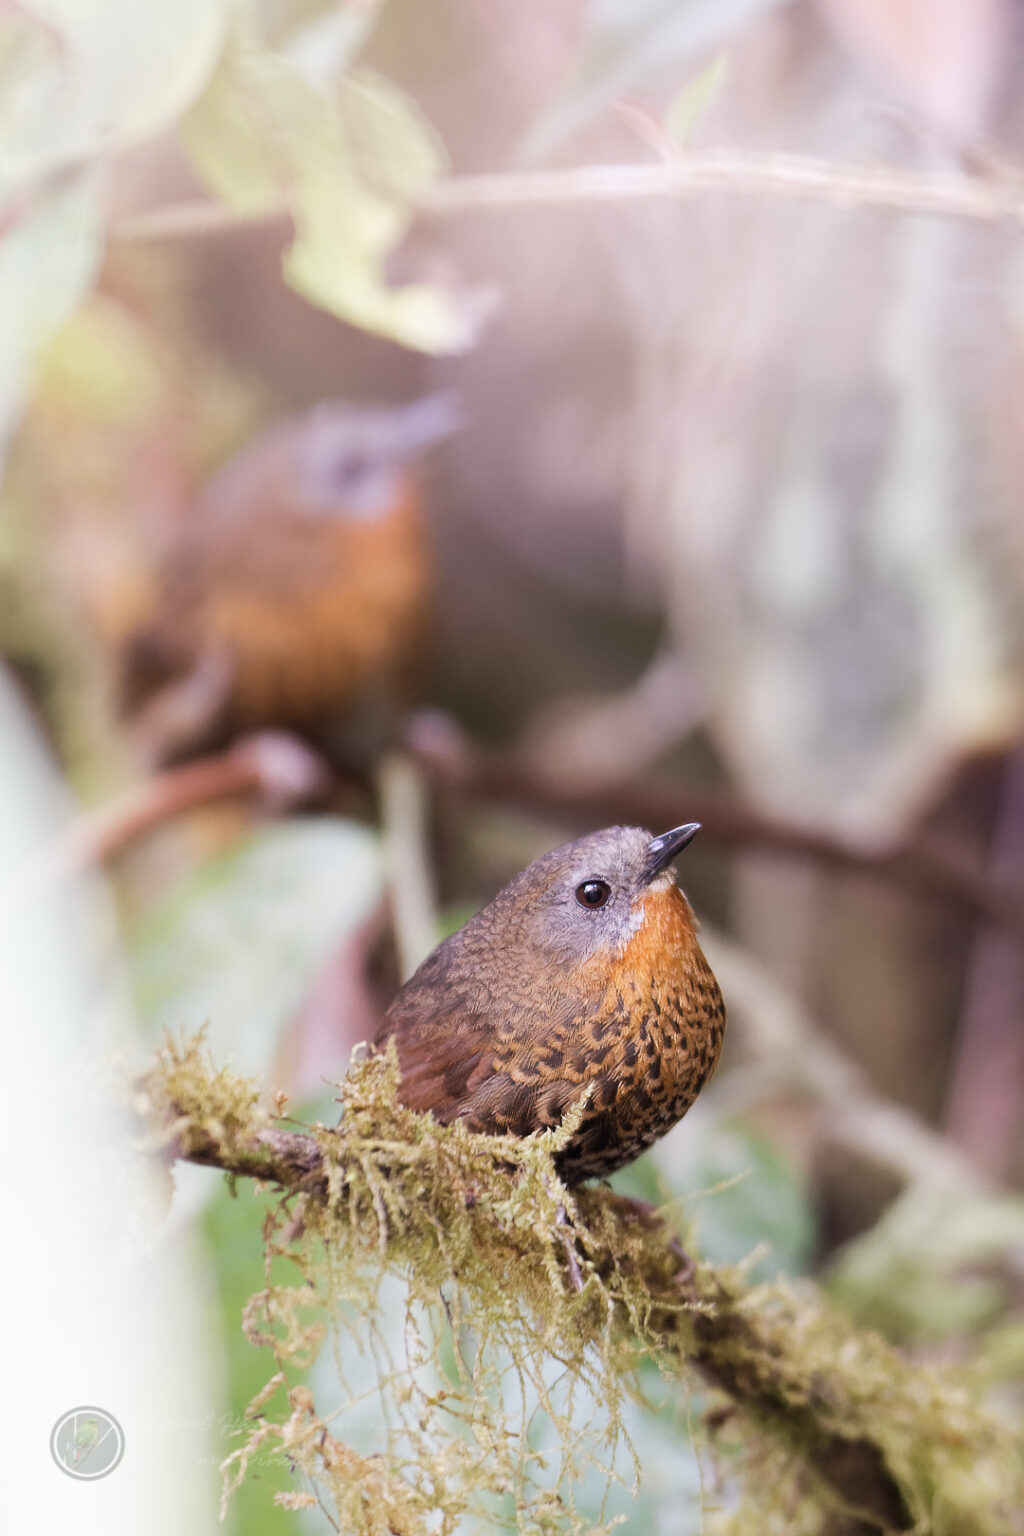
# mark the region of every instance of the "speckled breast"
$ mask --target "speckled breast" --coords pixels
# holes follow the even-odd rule
[[[720,990],[695,937],[693,916],[685,899],[675,886],[648,898],[648,919],[630,942],[615,969],[599,1008],[582,1024],[590,1054],[592,1097],[574,1141],[560,1157],[560,1172],[571,1181],[609,1174],[628,1163],[668,1131],[687,1111],[716,1067],[724,1037],[725,1012]]]

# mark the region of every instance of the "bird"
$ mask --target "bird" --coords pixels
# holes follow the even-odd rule
[[[683,1117],[718,1064],[726,1017],[720,989],[698,943],[696,917],[670,866],[700,828],[689,822],[657,837],[637,827],[613,826],[562,845],[535,861],[426,958],[393,999],[371,1044],[371,1054],[397,1051],[399,1101],[448,1125],[461,1122],[469,1131],[523,1137],[558,1126],[572,1107],[582,1105],[580,1122],[554,1162],[567,1185],[611,1174],[638,1156]]]
[[[402,703],[423,651],[432,582],[416,469],[423,454],[462,425],[457,397],[437,392],[400,406],[357,406],[341,401],[323,401],[306,414],[274,423],[228,462],[201,491],[159,566],[155,607],[125,639],[119,669],[119,707],[148,764],[163,767],[225,744],[244,732],[273,730],[320,733],[374,701]]]

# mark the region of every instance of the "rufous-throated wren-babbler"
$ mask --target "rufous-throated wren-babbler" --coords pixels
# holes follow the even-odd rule
[[[434,393],[401,406],[361,406],[326,400],[304,415],[272,424],[229,461],[200,492],[161,557],[152,610],[125,640],[120,663],[121,706],[144,757],[152,765],[168,764],[208,751],[243,733],[268,729],[298,731],[327,746],[333,730],[361,708],[403,703],[415,687],[429,630],[431,574],[419,481],[420,463],[428,450],[460,427],[463,414],[454,395]]]
[[[400,1073],[399,1097],[408,1107],[429,1112],[442,1123],[463,1122],[471,1131],[521,1136],[554,1126],[587,1095],[580,1124],[556,1162],[568,1183],[610,1174],[639,1155],[683,1116],[715,1069],[723,1040],[725,1013],[719,987],[698,943],[695,917],[670,865],[699,829],[689,823],[655,838],[640,828],[616,826],[585,836],[544,855],[513,879],[494,899],[431,953],[393,1000],[374,1039],[375,1050],[394,1042]]]

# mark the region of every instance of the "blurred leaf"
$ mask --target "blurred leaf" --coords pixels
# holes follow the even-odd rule
[[[52,162],[62,142],[62,98],[67,88],[67,70],[59,36],[28,12],[0,15],[0,124],[0,184],[14,185],[36,171],[41,163]]]
[[[742,1261],[763,1244],[768,1252],[753,1265],[752,1276],[765,1280],[779,1273],[796,1274],[807,1270],[815,1239],[815,1227],[808,1193],[796,1170],[767,1137],[749,1128],[725,1124],[699,1145],[681,1180],[672,1178],[673,1186],[691,1196],[686,1212],[695,1216],[702,1256],[714,1263],[734,1264]]]
[[[0,465],[30,386],[33,371],[43,348],[91,284],[101,256],[103,204],[94,178],[83,175],[55,190],[37,195],[19,216],[15,216],[0,239]]]
[[[155,344],[138,317],[102,294],[94,294],[90,301],[81,305],[59,330],[46,350],[38,398],[65,416],[122,428],[153,418],[163,398],[161,390],[162,380]]]
[[[672,100],[665,114],[665,127],[672,138],[681,146],[686,146],[696,126],[718,98],[724,86],[728,72],[727,56],[724,52],[718,54],[709,65],[683,87]]]
[[[16,179],[38,175],[57,164],[109,153],[154,133],[175,119],[201,88],[214,65],[223,40],[230,0],[150,0],[145,6],[129,0],[30,0],[13,17],[5,17],[0,28],[0,120],[4,125],[0,174]]]
[[[141,7],[135,0],[37,0],[0,17],[0,214],[0,454],[27,394],[33,364],[40,350],[88,288],[99,263],[105,210],[90,163],[159,129],[176,116],[199,89],[214,62],[223,36],[228,0],[155,0]]]
[[[340,79],[339,88],[341,111],[351,152],[360,171],[370,183],[410,197],[427,189],[447,168],[449,162],[441,139],[411,97],[378,72],[361,68]]]
[[[784,2],[780,0],[720,0],[715,6],[702,0],[602,0],[590,0],[585,40],[576,70],[559,102],[535,124],[521,148],[522,159],[536,159],[548,154],[617,96],[653,79],[665,80],[670,69],[719,44],[757,13]]]
[[[280,10],[280,25],[275,28],[265,5],[263,9],[264,34],[271,43],[280,46],[309,82],[323,89],[330,89],[346,68],[350,66],[376,25],[384,0],[354,0],[339,4],[337,0],[319,0],[312,15],[305,15],[296,23],[294,0],[283,0],[283,5],[270,7]]]
[[[153,1031],[181,1026],[190,1030],[208,1022],[214,1056],[221,1061],[231,1053],[244,1072],[266,1069],[282,1031],[303,998],[314,975],[343,937],[365,918],[380,897],[382,881],[377,838],[364,827],[338,819],[319,818],[314,821],[294,821],[263,828],[195,871],[142,923],[131,941],[130,952],[140,1014]],[[346,1064],[339,1058],[339,1076]]]
[[[897,1340],[942,1339],[986,1326],[1005,1308],[1008,1294],[1006,1259],[1015,1250],[1024,1252],[1024,1198],[917,1186],[898,1199],[871,1230],[847,1245],[833,1263],[828,1278],[829,1289],[854,1317],[881,1329]]]
[[[797,1274],[807,1271],[815,1241],[815,1223],[807,1191],[793,1166],[763,1134],[735,1123],[718,1122],[705,1128],[702,1135],[676,1134],[614,1177],[615,1188],[657,1206],[669,1198],[681,1202],[682,1221],[696,1226],[696,1245],[701,1256],[713,1263],[738,1264],[760,1248],[768,1250],[752,1265],[751,1274],[757,1279],[769,1279],[780,1273]]]
[[[1024,1320],[1015,1318],[1005,1324],[988,1329],[983,1340],[978,1356],[972,1360],[972,1373],[976,1379],[980,1378],[993,1383],[1015,1381],[1018,1388],[1024,1380]]]
[[[334,92],[312,82],[289,56],[267,50],[251,33],[235,32],[210,85],[182,123],[182,138],[196,171],[215,192],[243,215],[261,215],[283,206],[291,215],[296,235],[283,263],[284,279],[306,298],[351,323],[427,352],[460,351],[474,342],[483,317],[478,308],[429,285],[388,286],[384,264],[408,228],[412,213],[409,199],[438,176],[445,163],[438,139],[412,103],[396,88],[365,71],[345,82]]]
[[[279,199],[286,198],[290,149],[287,141],[289,116],[296,106],[307,108],[309,92],[291,70],[276,56],[260,51],[235,33],[205,89],[180,123],[181,139],[196,172],[216,194],[242,214],[264,214],[273,210]],[[305,123],[291,131],[312,132],[312,126]]]

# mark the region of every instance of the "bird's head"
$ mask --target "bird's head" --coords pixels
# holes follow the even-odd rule
[[[563,967],[573,969],[599,957],[614,963],[645,925],[655,924],[673,934],[673,943],[695,941],[695,924],[688,904],[676,883],[671,864],[699,830],[699,823],[688,823],[657,837],[640,828],[616,826],[592,833],[542,856],[513,880],[484,911],[496,941],[539,952]],[[664,919],[670,913],[673,920],[666,926]]]
[[[408,476],[424,453],[460,429],[464,418],[457,395],[440,391],[396,407],[369,407],[331,401],[320,403],[302,422],[297,472],[303,512],[370,523],[390,513],[403,499]]]

